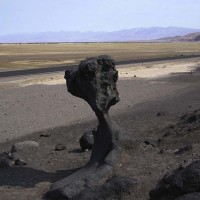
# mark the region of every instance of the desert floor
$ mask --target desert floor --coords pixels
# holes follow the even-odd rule
[[[79,140],[83,132],[91,130],[97,126],[97,122],[94,114],[86,102],[71,95],[67,92],[63,74],[58,74],[52,74],[12,78],[5,78],[0,80],[0,152],[9,151],[12,145],[18,141],[33,140],[39,142],[40,146],[39,151],[21,153],[20,155],[16,154],[29,164],[24,167],[16,167],[0,169],[0,199],[14,200],[18,199],[23,200],[31,199],[40,200],[47,191],[52,183],[72,173],[85,164],[89,160],[90,152],[80,152]],[[124,127],[131,138],[135,140],[135,145],[133,149],[127,152],[120,164],[118,174],[134,177],[139,180],[139,185],[136,191],[126,198],[133,200],[147,200],[149,191],[155,187],[157,182],[165,173],[174,169],[182,163],[192,159],[198,159],[199,155],[199,148],[200,137],[196,133],[200,131],[199,129],[186,134],[186,132],[175,137],[163,137],[167,127],[171,124],[177,125],[181,118],[185,113],[189,114],[200,108],[200,59],[196,58],[182,61],[147,63],[143,65],[131,65],[117,66],[119,73],[118,89],[121,101],[111,109],[110,113],[120,126]],[[187,145],[195,146],[189,151],[182,154],[173,154],[176,150]],[[67,149],[63,151],[53,151],[57,143],[66,143]],[[150,145],[146,144],[146,140],[153,141],[154,144],[159,138],[161,142],[159,145]],[[46,132],[50,133],[51,137],[40,137],[40,134]]]

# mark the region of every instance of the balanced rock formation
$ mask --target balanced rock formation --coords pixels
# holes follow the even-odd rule
[[[114,175],[115,167],[120,160],[120,157],[124,149],[128,148],[130,149],[133,145],[132,140],[128,137],[123,128],[119,127],[113,119],[109,115],[109,109],[119,101],[119,95],[116,87],[116,83],[118,79],[118,72],[115,67],[115,63],[113,59],[108,56],[100,56],[93,58],[89,58],[80,62],[78,69],[73,71],[69,70],[65,71],[65,76],[68,92],[75,96],[84,99],[89,104],[96,115],[99,123],[97,131],[94,135],[94,143],[90,159],[85,166],[75,173],[53,184],[50,190],[47,194],[48,197],[56,199],[79,199],[81,193],[87,196],[85,193],[90,188],[101,186],[106,190],[107,186],[103,184]],[[127,183],[131,185],[136,184],[136,180],[134,178],[131,182],[129,177],[129,180],[126,184],[126,188],[128,189]],[[116,191],[113,187],[111,194]],[[106,195],[106,198],[110,195]]]

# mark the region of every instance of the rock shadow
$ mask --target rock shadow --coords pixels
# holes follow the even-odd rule
[[[41,182],[49,182],[53,183],[53,182],[57,181],[62,178],[70,175],[74,173],[80,169],[80,168],[71,169],[67,170],[61,170],[54,172],[47,172],[42,170],[30,168],[28,167],[12,167],[10,168],[0,169],[0,187],[3,186],[18,186],[26,188],[29,188],[36,187],[34,186]]]

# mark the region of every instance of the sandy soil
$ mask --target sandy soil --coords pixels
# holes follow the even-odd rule
[[[121,65],[117,66],[119,74],[119,79],[121,80],[129,78],[157,78],[167,76],[171,74],[185,73],[189,73],[190,74],[199,67],[200,67],[200,58],[195,58],[197,59],[190,59],[182,61],[160,62],[151,62],[143,64],[135,64]],[[12,80],[12,78],[3,79],[0,83],[0,88],[15,87],[24,87],[32,85],[54,85],[65,84],[65,80],[63,78],[63,73],[54,73],[56,74],[37,75],[33,76],[29,76],[17,79],[18,80]]]
[[[135,77],[142,78],[155,78],[169,75],[175,73],[191,73],[199,66],[200,62],[191,62],[179,63],[175,63],[171,62],[173,63],[156,64],[141,66],[131,66],[131,65],[127,67],[126,66],[120,69],[119,70],[120,77],[124,79],[125,78],[131,78]]]
[[[84,165],[89,158],[90,152],[81,152],[78,142],[82,133],[96,127],[97,123],[94,114],[85,102],[67,93],[62,77],[63,75],[58,74],[56,75],[38,76],[17,80],[13,80],[7,79],[0,82],[0,106],[1,110],[0,117],[0,135],[1,141],[0,152],[9,151],[12,144],[17,141],[32,140],[39,142],[40,146],[39,150],[35,152],[27,152],[18,156],[28,162],[27,167],[14,167],[7,169],[0,169],[0,199],[14,200],[18,199],[23,200],[32,199],[37,200],[41,200],[51,184],[53,182],[72,173],[78,168]],[[200,72],[198,68],[199,63],[192,61],[181,63],[164,63],[148,66],[135,67],[125,66],[119,68],[120,79],[118,85],[121,101],[111,109],[111,114],[118,123],[125,128],[128,133],[136,142],[135,147],[126,154],[120,164],[118,174],[135,177],[139,180],[139,185],[135,193],[130,195],[129,200],[148,200],[148,191],[155,187],[158,180],[167,172],[175,168],[185,160],[198,158],[199,152],[196,150],[179,155],[174,154],[173,151],[188,144],[198,144],[200,141],[199,137],[190,134],[183,137],[171,138],[164,138],[164,142],[159,146],[154,147],[150,145],[146,145],[143,141],[152,139],[155,140],[162,138],[166,126],[179,120],[184,113],[190,113],[200,108]],[[68,149],[58,152],[54,151],[55,145],[60,142],[65,143]],[[51,136],[46,138],[39,136],[43,132],[51,133]],[[160,155],[160,150],[164,148],[169,150]],[[163,113],[158,117],[158,112]]]

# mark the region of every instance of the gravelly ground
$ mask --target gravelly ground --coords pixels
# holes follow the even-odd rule
[[[30,140],[38,141],[40,145],[39,151],[16,155],[28,162],[27,167],[15,167],[8,169],[0,169],[0,199],[14,200],[18,199],[23,200],[33,199],[40,200],[48,189],[51,183],[70,174],[86,163],[89,158],[90,152],[80,152],[78,141],[82,133],[96,126],[96,120],[94,114],[86,103],[82,100],[72,96],[66,92],[66,85],[55,85],[53,86],[41,85],[27,87],[0,89],[0,106],[0,135],[1,141],[0,152],[8,151],[13,143],[17,141]],[[134,194],[127,199],[143,200],[148,199],[148,193],[150,189],[154,188],[158,180],[168,171],[176,167],[185,160],[198,158],[197,152],[191,152],[179,155],[167,152],[163,154],[159,153],[161,147],[152,147],[144,144],[145,139],[156,139],[161,138],[164,132],[163,127],[178,120],[185,113],[189,113],[200,108],[200,73],[197,69],[193,74],[172,75],[158,79],[140,79],[136,78],[128,80],[119,80],[118,85],[121,101],[111,109],[111,113],[118,123],[125,128],[131,137],[136,140],[136,144],[133,150],[129,151],[124,157],[117,173],[129,176],[133,176],[139,180],[139,186]],[[187,144],[187,140],[180,137],[175,139],[167,138],[163,145],[167,145],[172,151]],[[53,152],[55,145],[60,142],[64,143],[68,146],[66,150],[59,152]],[[47,131],[53,134],[49,138],[41,138],[39,133]],[[191,140],[191,134],[189,143],[199,143],[199,139],[193,135]],[[158,118],[157,116],[158,112],[166,113]],[[200,131],[196,130],[194,134]]]

